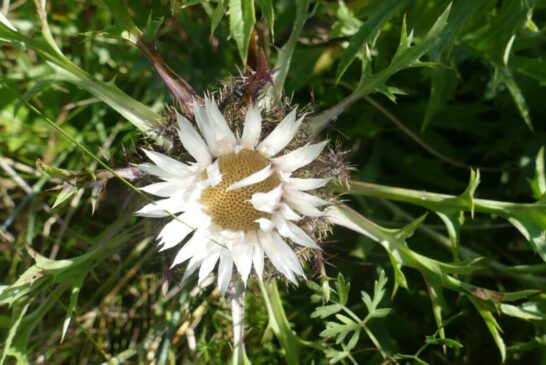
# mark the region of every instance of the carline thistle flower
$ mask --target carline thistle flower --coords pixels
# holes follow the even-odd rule
[[[300,259],[306,258],[309,252],[320,249],[317,243],[329,228],[322,210],[336,198],[324,188],[328,181],[343,169],[334,152],[326,150],[327,141],[311,142],[309,130],[303,126],[305,116],[297,116],[297,108],[285,105],[270,110],[265,121],[258,103],[238,101],[236,105],[224,105],[222,112],[214,99],[206,97],[203,104],[195,100],[186,116],[175,111],[175,130],[185,154],[182,158],[175,158],[150,150],[143,150],[152,162],[138,165],[141,170],[162,180],[140,188],[145,192],[161,198],[136,212],[143,217],[161,218],[170,217],[170,221],[163,226],[157,238],[162,251],[181,245],[170,267],[188,262],[183,281],[198,270],[199,284],[215,270],[220,291],[226,293],[235,268],[245,286],[253,267],[258,278],[262,280],[265,273],[280,273],[289,281],[296,284],[299,277],[304,277]],[[223,101],[229,104],[228,96]]]

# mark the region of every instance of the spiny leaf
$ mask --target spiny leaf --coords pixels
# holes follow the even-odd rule
[[[386,23],[394,16],[407,6],[407,1],[393,0],[373,0],[367,4],[367,7],[371,9],[364,24],[360,28],[356,34],[352,37],[347,48],[343,51],[336,73],[336,81],[338,82],[356,57],[358,53],[367,42],[372,39],[381,28]]]
[[[76,307],[79,294],[84,278],[81,276],[79,284],[72,287],[70,300],[65,319],[63,323],[60,342],[63,342],[69,327],[74,312]]]
[[[468,297],[477,310],[480,315],[483,319],[496,344],[498,349],[500,353],[502,362],[504,362],[506,358],[506,347],[503,339],[501,335],[502,331],[498,323],[491,312],[485,308],[479,300],[470,296]]]

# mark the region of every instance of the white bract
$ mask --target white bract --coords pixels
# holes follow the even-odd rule
[[[290,244],[298,245],[313,249],[319,248],[313,239],[297,224],[302,218],[323,216],[319,208],[328,202],[307,192],[325,186],[327,179],[292,177],[293,173],[314,161],[320,154],[327,142],[306,145],[280,155],[298,132],[303,118],[296,120],[296,110],[291,111],[261,142],[262,119],[258,106],[250,106],[246,114],[242,135],[236,136],[213,100],[205,99],[204,108],[194,101],[193,110],[200,134],[185,117],[177,114],[179,137],[185,149],[196,161],[182,162],[157,152],[145,151],[152,163],[139,164],[140,169],[163,180],[141,188],[146,192],[162,198],[138,211],[137,215],[154,218],[177,217],[164,226],[157,237],[162,250],[170,249],[184,242],[173,261],[172,266],[189,261],[183,280],[198,270],[199,284],[217,268],[218,285],[224,294],[231,280],[234,265],[245,285],[252,268],[261,281],[266,257],[274,268],[294,284],[298,276],[304,276],[300,262]]]

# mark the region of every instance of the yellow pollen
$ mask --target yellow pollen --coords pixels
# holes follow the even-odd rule
[[[252,205],[250,201],[254,193],[263,192],[269,192],[280,184],[280,180],[276,172],[261,182],[230,191],[227,190],[229,186],[263,169],[269,164],[268,160],[255,151],[244,149],[237,154],[233,153],[220,156],[218,159],[222,180],[219,184],[203,190],[200,200],[214,223],[228,230],[239,231],[248,231],[257,229],[259,226],[255,221],[260,218],[271,218],[270,214],[256,210]]]

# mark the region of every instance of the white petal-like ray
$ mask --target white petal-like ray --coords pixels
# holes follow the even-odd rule
[[[293,241],[293,242],[302,246],[314,249],[321,249],[312,238],[299,227],[295,224],[282,218],[280,215],[277,214],[273,216],[273,220],[279,233],[284,237],[286,237]]]
[[[252,266],[252,258],[253,246],[256,240],[252,240],[255,236],[255,232],[247,232],[245,235],[243,240],[238,240],[234,242],[231,248],[231,253],[237,269],[240,275],[242,280],[245,285],[251,270]]]
[[[278,211],[285,219],[295,221],[296,221],[302,218],[300,216],[292,210],[292,208],[287,204],[282,202],[279,204],[279,208]]]
[[[296,284],[296,279],[294,273],[302,273],[302,270],[293,251],[278,235],[259,231],[258,234],[260,244],[269,260],[288,280]]]
[[[147,149],[142,149],[146,154],[158,167],[167,172],[171,174],[175,175],[189,171],[189,166],[182,162],[176,160],[170,157],[165,155],[158,152],[146,150]]]
[[[169,216],[171,214],[176,214],[186,209],[187,202],[182,199],[180,195],[174,195],[166,199],[158,200],[145,206],[134,214],[145,217],[158,218]]]
[[[304,118],[302,117],[296,121],[296,108],[293,111],[289,113],[265,139],[258,145],[257,150],[265,156],[268,157],[272,157],[279,153],[282,149],[286,147],[296,134]]]
[[[206,245],[208,240],[201,231],[196,231],[189,241],[179,250],[171,266],[171,268],[186,261],[191,258],[196,256],[200,252],[201,252]]]
[[[289,204],[291,208],[295,208],[297,210],[301,213],[308,216],[315,217],[322,216],[323,214],[317,207],[328,204],[328,202],[320,198],[310,194],[295,190],[285,190],[283,197],[284,200]]]
[[[177,175],[170,172],[166,171],[155,165],[151,163],[144,163],[136,165],[139,169],[147,174],[151,175],[156,176],[164,180],[170,179],[176,177]]]
[[[179,219],[174,219],[170,222],[166,224],[158,235],[159,243],[162,246],[160,250],[161,251],[169,249],[177,245],[189,235],[196,227],[194,227],[187,222],[189,213],[185,212],[177,217]]]
[[[205,97],[205,110],[209,119],[210,124],[212,125],[216,134],[216,141],[219,145],[220,153],[224,153],[231,152],[237,143],[237,140],[233,132],[229,127],[223,115],[219,110],[217,105],[215,101]]]
[[[254,104],[249,107],[245,117],[243,133],[241,139],[241,145],[246,148],[253,150],[258,143],[260,138],[262,126],[262,118],[257,104]]]
[[[168,182],[160,182],[151,184],[140,188],[140,190],[150,194],[162,197],[169,197],[176,194],[180,194],[188,188],[186,185],[178,182],[172,182],[166,181]]]
[[[274,247],[278,252],[285,262],[287,266],[291,271],[300,276],[305,277],[303,270],[299,261],[295,253],[291,247],[285,242],[279,234],[274,233],[271,236],[275,245]]]
[[[209,152],[211,153],[213,157],[217,157],[220,155],[218,146],[216,142],[216,132],[215,132],[212,124],[209,120],[208,116],[204,108],[200,106],[198,102],[194,100],[192,105],[195,118],[197,124],[207,143]]]
[[[264,218],[260,218],[255,221],[255,222],[259,224],[260,230],[261,230],[265,232],[271,232],[275,227],[275,226],[271,220]]]
[[[200,268],[199,273],[198,284],[201,284],[206,277],[213,271],[220,256],[220,251],[216,249],[216,252],[213,252],[204,258]]]
[[[225,295],[232,277],[233,267],[233,259],[228,251],[226,251],[220,256],[220,260],[218,270],[218,276],[217,280],[218,282],[218,286],[222,294]]]
[[[269,213],[272,213],[278,206],[283,193],[282,184],[268,192],[264,193],[255,193],[252,195],[251,202],[254,208],[257,210]]]
[[[324,141],[314,144],[308,144],[284,155],[273,159],[273,163],[283,172],[292,172],[302,167],[307,165],[316,159],[322,151],[328,142],[329,141]]]
[[[229,186],[227,191],[234,190],[255,184],[265,180],[273,173],[272,166],[270,163],[269,165],[255,173],[252,174]]]
[[[249,232],[247,237],[245,234],[245,239],[248,239],[248,243],[252,246],[252,261],[254,269],[260,281],[262,281],[263,277],[264,263],[264,252],[261,246],[258,241],[257,232],[253,231]]]
[[[202,187],[214,186],[218,184],[222,181],[222,175],[219,168],[219,161],[218,158],[215,162],[207,167],[207,173],[208,179],[200,183],[204,186]]]
[[[184,272],[183,276],[181,280],[181,285],[184,285],[186,282],[190,277],[200,266],[201,265],[201,261],[197,261],[191,262],[190,260],[190,263],[188,263],[187,267]]]
[[[178,123],[179,129],[177,130],[180,140],[184,147],[195,159],[199,164],[204,165],[211,163],[212,158],[209,152],[209,150],[206,144],[200,135],[188,120],[177,112],[176,116]]]
[[[304,191],[312,190],[320,188],[324,186],[328,183],[329,179],[323,178],[290,178],[285,181],[284,185],[286,189]]]

